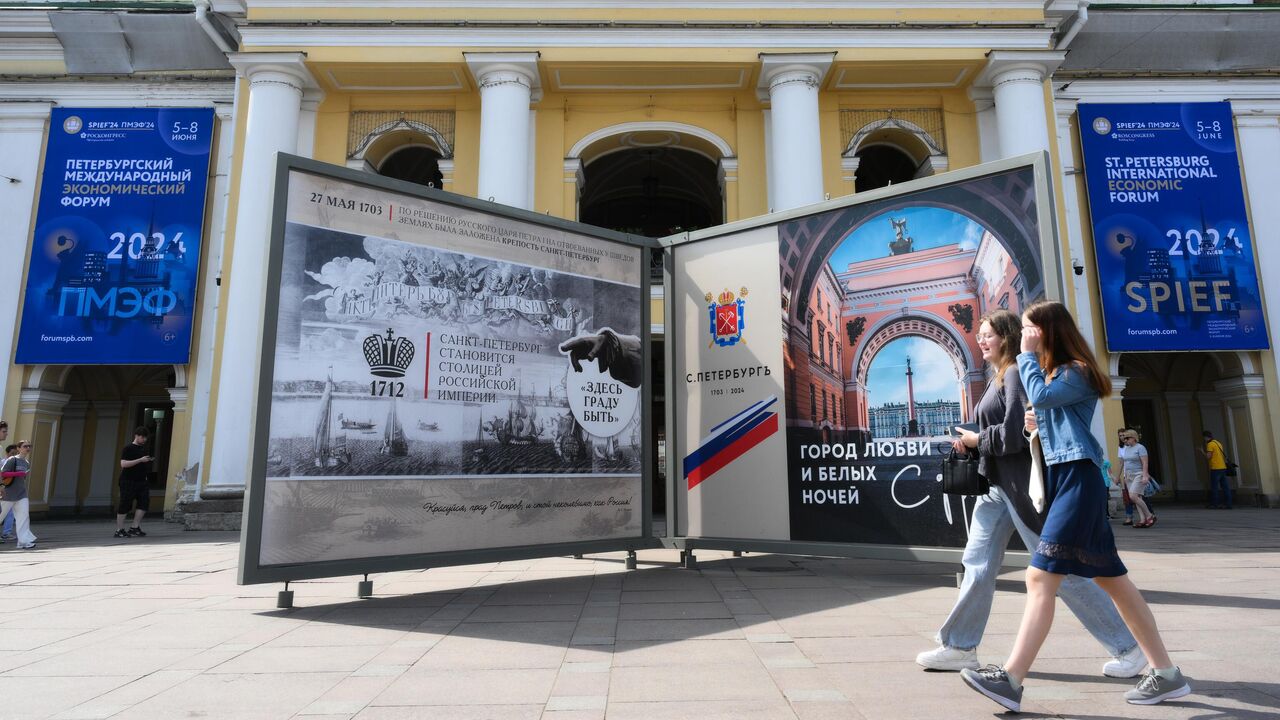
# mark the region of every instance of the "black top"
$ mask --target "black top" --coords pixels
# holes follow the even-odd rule
[[[1015,364],[1005,370],[1003,388],[992,379],[975,409],[979,426],[979,472],[1008,495],[1021,520],[1038,535],[1043,525],[1043,519],[1035,510],[1029,496],[1029,480],[1032,461],[1028,442],[1023,432],[1027,397]]]
[[[120,475],[120,484],[125,485],[144,484],[148,482],[148,476],[150,472],[152,462],[139,463],[131,467],[123,468]],[[136,460],[147,455],[145,447],[131,442],[122,449],[121,460],[127,461]]]

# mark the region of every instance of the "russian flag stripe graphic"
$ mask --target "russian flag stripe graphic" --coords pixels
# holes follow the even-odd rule
[[[712,428],[711,434],[702,440],[697,448],[684,459],[682,467],[690,490],[768,437],[777,432],[779,426],[776,412],[768,410],[778,400],[775,396],[754,404]]]

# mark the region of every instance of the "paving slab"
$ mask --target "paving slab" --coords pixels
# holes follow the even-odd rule
[[[896,720],[917,717],[994,717],[999,709],[949,673],[923,673],[912,658],[927,648],[955,599],[955,564],[698,551],[699,571],[682,570],[675,550],[641,551],[636,571],[625,571],[620,553],[490,563],[374,575],[375,598],[355,599],[355,576],[294,583],[296,609],[274,609],[275,586],[236,586],[237,534],[193,533],[156,522],[145,541],[114,541],[110,522],[37,522],[41,549],[23,554],[0,544],[0,718],[78,720],[109,718],[224,718],[536,720],[827,720]],[[1280,540],[1280,512],[1242,508],[1230,514],[1164,506],[1158,527],[1141,533],[1115,524],[1121,554],[1156,615],[1167,645],[1196,689],[1187,699],[1151,708],[1126,705],[1121,694],[1134,682],[1101,677],[1105,652],[1060,602],[1057,621],[1027,682],[1025,708],[1030,718],[1280,718]],[[1001,662],[1013,645],[1025,600],[1021,571],[1001,574],[980,655],[982,662]]]

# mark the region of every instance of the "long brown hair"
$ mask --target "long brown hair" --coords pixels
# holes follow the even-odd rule
[[[994,361],[994,380],[997,387],[1003,387],[1004,376],[1007,369],[1016,363],[1016,357],[1020,350],[1021,338],[1021,319],[1009,310],[1000,308],[987,313],[979,319],[979,328],[983,322],[989,324],[993,332],[1001,339],[1002,343],[998,355]]]
[[[1111,394],[1112,388],[1109,376],[1101,370],[1097,360],[1070,313],[1061,302],[1045,300],[1029,306],[1024,313],[1025,318],[1041,330],[1042,340],[1038,355],[1041,365],[1051,379],[1062,366],[1075,364],[1084,372],[1087,380],[1103,398]]]

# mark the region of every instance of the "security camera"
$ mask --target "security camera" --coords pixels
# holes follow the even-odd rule
[[[1072,268],[1074,272],[1077,276],[1082,276],[1084,273],[1084,264],[1077,258],[1072,258]]]

